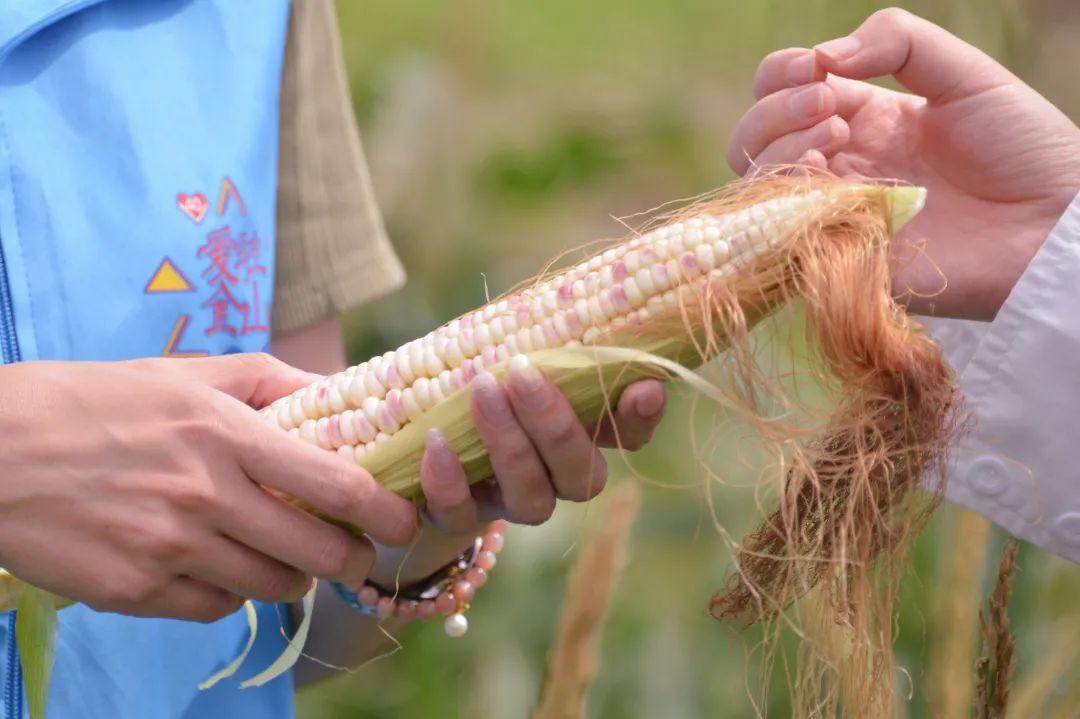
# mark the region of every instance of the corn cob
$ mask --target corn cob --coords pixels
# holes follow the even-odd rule
[[[425,428],[460,419],[467,403],[449,399],[466,396],[465,389],[478,371],[502,372],[512,356],[529,352],[566,392],[574,376],[561,376],[560,370],[592,370],[591,386],[598,386],[595,367],[551,350],[608,345],[641,349],[691,367],[723,348],[722,344],[707,347],[702,319],[710,314],[710,295],[733,292],[748,319],[767,313],[780,298],[787,255],[808,230],[854,209],[878,214],[893,231],[921,209],[925,192],[919,188],[832,183],[790,192],[790,182],[776,183],[789,192],[726,212],[708,206],[604,251],[555,276],[544,279],[452,321],[420,338],[275,401],[262,411],[265,420],[296,436],[368,468],[381,482],[405,496],[416,497],[422,432],[405,430],[420,422]],[[615,394],[630,381],[656,372],[656,366],[626,366],[604,391]],[[573,402],[583,420],[592,421],[602,409],[593,392]],[[480,480],[488,469],[481,450],[479,457],[462,457],[471,480]],[[467,426],[450,441],[460,453],[477,448]],[[761,289],[771,282],[775,286],[772,298]],[[378,451],[390,442],[395,450]]]

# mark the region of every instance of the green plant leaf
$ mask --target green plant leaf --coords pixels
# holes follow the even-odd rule
[[[29,710],[31,719],[44,719],[54,655],[57,630],[57,611],[55,598],[47,592],[27,584],[23,589],[20,597],[16,622],[16,633]]]

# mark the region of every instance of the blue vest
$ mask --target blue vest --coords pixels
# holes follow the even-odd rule
[[[187,357],[267,349],[273,284],[279,86],[288,17],[288,0],[1,0],[0,5],[0,358],[7,362],[47,359],[114,360],[147,356]],[[292,678],[288,674],[259,689],[239,690],[238,682],[266,667],[284,647],[277,606],[260,606],[260,639],[238,676],[202,693],[196,685],[236,656],[248,638],[242,612],[210,625],[99,614],[81,605],[62,611],[48,714],[53,719],[268,718],[292,716]],[[25,714],[10,615],[0,615],[0,719],[21,718]]]

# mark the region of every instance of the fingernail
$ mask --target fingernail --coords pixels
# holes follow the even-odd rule
[[[789,63],[786,75],[789,85],[794,87],[806,84],[814,81],[815,77],[816,64],[813,53],[808,53],[795,58]]]
[[[862,42],[853,36],[847,36],[823,43],[815,46],[814,50],[824,55],[828,58],[834,61],[842,61],[848,59],[853,56],[862,48]]]
[[[550,398],[544,375],[524,354],[519,354],[512,357],[508,363],[508,384],[516,396],[524,405],[530,409],[538,410],[546,407]]]
[[[824,88],[820,83],[796,91],[789,99],[789,104],[792,112],[798,116],[813,117],[822,113],[825,108],[825,99]]]
[[[443,451],[448,448],[448,442],[442,430],[438,428],[430,428],[425,433],[425,442],[426,448],[430,451]]]
[[[650,392],[643,394],[636,399],[634,406],[636,413],[643,418],[653,418],[663,409],[664,397],[663,393]]]
[[[476,398],[478,409],[487,421],[493,425],[498,426],[508,425],[514,421],[513,413],[505,394],[494,376],[486,370],[479,373],[472,382],[473,394]]]

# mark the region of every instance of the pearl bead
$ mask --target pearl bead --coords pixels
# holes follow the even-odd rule
[[[468,629],[468,619],[462,614],[456,613],[448,616],[444,622],[444,630],[449,637],[458,638],[464,635]]]

